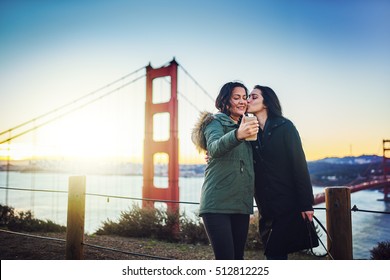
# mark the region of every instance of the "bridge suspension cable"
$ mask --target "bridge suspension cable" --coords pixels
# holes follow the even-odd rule
[[[214,98],[200,85],[194,77],[190,75],[188,71],[180,64],[179,65],[179,66],[190,79],[192,79],[192,80],[204,93],[213,103],[215,102]]]
[[[4,131],[0,132],[0,136],[3,136],[8,133],[10,135],[3,140],[0,140],[0,144],[2,144],[10,141],[51,123],[82,108],[123,88],[129,85],[146,76],[146,74],[144,74],[135,79],[116,88],[98,97],[88,101],[78,106],[60,114],[52,117],[48,120],[36,125],[37,122],[45,118],[48,118],[53,115],[62,111],[66,110],[71,107],[85,100],[94,96],[98,93],[102,91],[111,87],[119,82],[123,81],[131,76],[136,74],[142,70],[146,68],[144,66],[111,82],[83,96],[74,100],[27,121],[13,127]],[[214,100],[210,93],[208,93],[192,75],[180,64],[178,65],[183,71],[208,98],[214,103]],[[193,102],[182,93],[178,92],[181,97],[194,108],[199,112],[201,111]],[[11,132],[20,129],[28,125],[32,125],[32,127],[28,128],[21,132],[11,137]]]
[[[196,110],[199,112],[202,110],[198,108],[194,103],[190,101],[190,99],[185,96],[181,91],[177,91],[178,95],[182,96],[180,97],[182,98],[191,106]],[[163,80],[169,84],[171,84],[171,83],[167,78],[163,78],[165,79]]]
[[[213,97],[212,97],[210,93],[207,92],[193,76],[189,74],[189,72],[180,64],[177,65],[183,70],[183,71],[194,83],[214,104],[215,101]],[[201,109],[190,100],[183,92],[179,91],[177,91],[178,95],[182,98],[192,107],[197,111],[200,112],[203,110]],[[171,82],[166,78],[163,80],[169,84],[171,84]]]
[[[128,74],[93,91],[77,99],[50,111],[32,119],[0,133],[0,136],[10,133],[15,130],[26,126],[30,124],[34,124],[33,127],[27,129],[13,136],[10,136],[4,140],[0,140],[0,144],[3,144],[37,129],[55,121],[61,118],[85,107],[86,106],[95,102],[114,93],[146,76],[146,73],[130,81],[107,92],[93,99],[79,105],[77,107],[68,109],[70,107],[74,106],[84,100],[90,98],[94,96],[98,93],[122,81],[146,68],[142,67]],[[52,118],[37,125],[34,125],[37,121],[48,117],[54,114],[64,110],[68,110],[58,115],[52,117]]]

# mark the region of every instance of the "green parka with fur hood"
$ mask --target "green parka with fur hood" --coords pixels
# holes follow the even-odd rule
[[[220,113],[212,114],[207,112],[203,112],[195,126],[192,133],[192,140],[199,150],[207,150],[211,158],[205,170],[205,177],[201,192],[200,207],[199,215],[207,213],[244,214],[253,214],[254,181],[254,173],[252,152],[252,148],[250,142],[244,141],[239,141],[236,137],[236,131],[238,127],[226,114]]]

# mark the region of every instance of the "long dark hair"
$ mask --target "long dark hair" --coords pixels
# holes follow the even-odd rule
[[[230,100],[233,89],[237,87],[240,87],[245,89],[246,95],[248,98],[248,90],[245,86],[245,85],[239,82],[229,82],[225,84],[224,84],[221,89],[218,96],[217,97],[215,102],[215,106],[218,110],[227,115],[230,115]]]
[[[280,102],[275,92],[269,87],[265,86],[255,85],[254,87],[255,89],[259,89],[262,93],[263,100],[263,104],[268,107],[268,116],[273,117],[280,117],[284,114],[282,114],[282,110]]]

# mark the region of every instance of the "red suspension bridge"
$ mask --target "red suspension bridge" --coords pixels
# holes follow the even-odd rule
[[[212,108],[214,99],[174,58],[172,61],[160,68],[154,68],[150,65],[141,68],[73,101],[30,120],[0,133],[0,147],[6,151],[7,157],[5,171],[10,171],[11,166],[12,142],[29,134],[34,134],[38,131],[54,123],[59,123],[58,127],[63,125],[59,122],[64,118],[101,101],[121,91],[146,77],[145,90],[146,94],[144,106],[144,117],[145,121],[143,131],[144,138],[143,143],[142,167],[143,185],[142,190],[143,206],[154,206],[155,201],[179,201],[179,166],[181,159],[178,154],[186,152],[183,143],[187,137],[183,135],[179,144],[179,129],[188,130],[188,123],[195,123],[189,117],[196,118],[201,110]],[[390,189],[389,148],[390,140],[383,140],[383,177],[349,186],[352,192],[383,187],[384,199],[388,201]],[[178,70],[182,71],[184,75],[197,89],[196,97],[189,98],[184,91],[179,90],[178,83]],[[167,179],[166,186],[161,187],[156,182],[155,178],[162,162],[167,165]],[[157,79],[167,87],[165,95],[158,97],[164,89],[156,90]],[[166,137],[162,139],[156,136],[158,130],[163,127],[167,127]],[[166,202],[169,210],[178,211],[179,203]],[[324,194],[318,194],[315,198],[315,205],[324,202],[325,198]],[[129,143],[136,141],[134,136],[142,133],[136,132],[129,137]],[[179,110],[179,98],[188,106]],[[143,105],[132,100],[134,110]],[[159,116],[165,117],[165,123],[159,121]],[[203,104],[194,104],[194,98],[197,102],[202,99]],[[143,95],[142,90],[137,89],[137,95]],[[163,155],[163,159],[160,163],[157,155]],[[183,118],[187,118],[186,122],[179,123]],[[8,201],[8,191],[6,191],[6,204]],[[130,130],[133,122],[125,129]],[[9,183],[7,178],[6,189]],[[83,133],[88,133],[88,128]],[[84,137],[76,135],[80,138]]]

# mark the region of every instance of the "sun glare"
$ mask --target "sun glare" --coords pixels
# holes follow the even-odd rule
[[[141,158],[143,149],[143,122],[132,123],[130,118],[119,116],[100,107],[78,112],[38,129],[30,135],[24,137],[16,140],[10,144],[2,144],[0,147],[0,157],[4,160],[8,159],[15,160],[34,158],[70,158],[89,159],[127,157],[130,159]],[[135,138],[132,134],[136,134]]]

